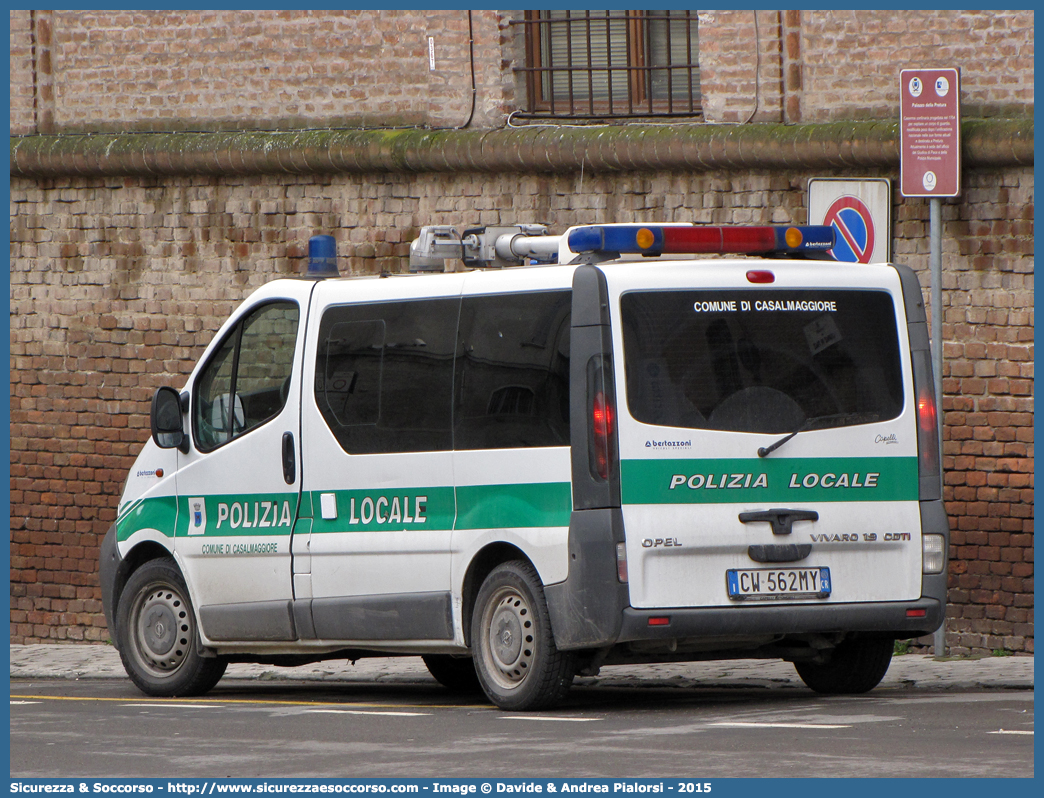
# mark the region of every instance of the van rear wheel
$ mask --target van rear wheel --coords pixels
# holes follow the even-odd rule
[[[204,694],[218,683],[228,663],[222,658],[204,658],[199,653],[195,618],[184,580],[173,559],[162,558],[146,562],[130,576],[121,596],[117,610],[117,634],[121,659],[130,678],[140,690],[151,696],[180,697]]]
[[[895,643],[891,638],[879,637],[845,639],[839,644],[825,663],[805,662],[794,662],[797,673],[805,684],[816,692],[827,694],[858,694],[867,692],[877,686],[883,678],[889,667]]]
[[[571,652],[560,652],[555,645],[546,604],[539,577],[532,565],[524,561],[510,561],[497,566],[485,579],[476,599],[471,632],[475,669],[483,691],[494,704],[504,710],[524,711],[550,708],[559,702],[569,690],[575,673],[575,655]]]

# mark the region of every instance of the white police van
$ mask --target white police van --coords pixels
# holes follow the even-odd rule
[[[791,660],[807,686],[824,693],[867,692],[884,677],[896,639],[925,635],[940,627],[945,609],[948,526],[942,503],[935,405],[922,294],[913,272],[903,266],[840,264],[824,258],[834,239],[830,227],[730,228],[667,224],[586,226],[553,237],[542,227],[424,228],[411,249],[411,271],[442,271],[447,258],[463,258],[463,271],[338,279],[329,236],[314,237],[309,278],[274,280],[247,299],[221,328],[181,391],[161,387],[152,403],[152,434],[128,477],[117,518],[103,542],[100,574],[107,622],[131,679],[148,695],[201,695],[216,684],[230,661],[288,664],[371,656],[421,655],[435,678],[454,690],[480,687],[499,708],[525,710],[553,706],[578,674],[595,674],[602,665],[750,657]]]

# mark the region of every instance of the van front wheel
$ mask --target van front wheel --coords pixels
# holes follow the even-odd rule
[[[575,671],[575,654],[559,651],[555,645],[545,600],[538,574],[528,562],[512,561],[499,565],[486,577],[476,599],[472,627],[472,645],[476,672],[484,692],[495,705],[505,710],[525,711],[551,708],[563,698],[571,685]]]
[[[184,580],[174,561],[167,557],[146,562],[130,576],[121,596],[117,610],[117,633],[121,658],[128,675],[138,688],[150,696],[180,697],[204,694],[218,683],[228,663],[222,658],[203,658],[198,651],[196,622]]]
[[[827,694],[858,694],[867,692],[877,686],[883,678],[889,667],[894,647],[894,641],[888,637],[848,638],[838,645],[825,663],[801,662],[794,663],[799,676],[806,685],[817,692]]]

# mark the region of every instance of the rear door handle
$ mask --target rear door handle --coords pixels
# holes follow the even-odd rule
[[[292,485],[296,480],[296,451],[294,443],[294,437],[292,433],[288,431],[283,433],[282,440],[282,463],[284,480],[288,485]]]
[[[817,521],[819,517],[818,512],[792,509],[771,509],[766,511],[748,512],[739,513],[739,520],[745,524],[755,522],[766,522],[771,524],[773,534],[780,535],[791,534],[794,521]]]

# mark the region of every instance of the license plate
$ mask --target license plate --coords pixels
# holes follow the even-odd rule
[[[825,598],[831,594],[831,582],[829,568],[825,567],[811,568],[730,569],[726,573],[726,578],[728,594],[731,599],[771,599],[797,597],[810,597]]]

